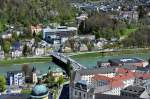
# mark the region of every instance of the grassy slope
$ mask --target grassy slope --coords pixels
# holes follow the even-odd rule
[[[143,49],[145,48],[141,49],[126,49],[119,51],[115,51],[103,53],[99,52],[87,53],[80,54],[71,56],[73,58],[80,58],[91,57],[95,57],[102,56],[102,55],[106,56],[109,55],[107,56],[116,55],[122,55],[129,54],[142,53],[149,53],[150,51],[149,47],[148,49]]]
[[[30,63],[43,62],[47,62],[51,61],[51,57],[47,57],[43,58],[24,58],[20,59],[6,60],[2,60],[0,61],[0,65],[6,65],[17,64]]]
[[[124,35],[126,35],[126,36],[130,34],[131,33],[135,32],[137,29],[136,28],[134,29],[125,29],[124,31]]]
[[[21,91],[21,94],[31,94],[31,90],[25,89]]]
[[[139,28],[134,28],[132,29],[123,29],[123,33],[121,34],[121,38],[125,38],[129,36],[127,35],[129,35],[137,30]]]

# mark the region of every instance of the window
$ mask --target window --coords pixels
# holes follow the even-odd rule
[[[77,91],[75,91],[75,95],[77,95]]]
[[[79,92],[79,96],[81,97],[81,92]]]
[[[92,95],[90,95],[90,99],[92,99]]]
[[[85,99],[85,94],[83,95],[84,97]]]

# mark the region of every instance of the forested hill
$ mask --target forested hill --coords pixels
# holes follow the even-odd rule
[[[0,0],[0,26],[5,23],[16,24],[18,25],[19,24],[26,26],[30,25],[28,24],[46,23],[54,21],[57,21],[62,22],[62,20],[70,20],[74,14],[69,4],[69,0]]]

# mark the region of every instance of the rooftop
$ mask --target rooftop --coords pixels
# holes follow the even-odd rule
[[[137,70],[142,71],[148,71],[146,72],[150,71],[150,66],[149,65],[145,67],[137,67],[136,71]]]
[[[95,69],[87,69],[89,70],[85,69],[79,70],[78,73],[82,74],[80,75],[85,75],[98,74],[102,74],[111,73],[115,72],[115,69],[113,68],[106,68],[108,69],[102,68],[95,68],[97,69],[93,68]]]
[[[77,88],[81,90],[87,91],[87,82],[83,80],[78,81],[75,85],[75,88]]]
[[[35,85],[35,86],[32,90],[31,97],[35,98],[39,97],[37,98],[42,98],[48,96],[49,93],[47,88],[43,85]]]
[[[120,59],[112,59],[108,60],[111,62],[120,63],[132,63],[143,62],[143,60],[138,58],[122,58]]]
[[[111,95],[100,94],[96,94],[95,97],[95,99],[140,99],[142,98],[129,97],[123,96]]]
[[[145,88],[138,86],[129,86],[124,89],[120,91],[122,92],[125,92],[137,95],[141,95],[145,90]]]
[[[93,77],[91,78],[95,80],[100,80],[111,81],[112,79],[108,77],[100,75],[96,75]]]
[[[125,80],[134,79],[135,77],[135,73],[132,72],[127,70],[128,69],[118,68],[116,74],[117,72],[117,75],[113,77],[112,78],[100,75],[96,75],[93,77],[91,78],[96,81],[97,81],[101,80],[109,82],[108,84],[112,85],[111,86],[111,88],[122,87],[124,85],[123,82]]]
[[[48,27],[44,29],[43,28],[43,32],[56,32],[60,31],[58,32],[71,31],[76,31],[78,29],[75,27],[71,27],[61,26],[53,29],[49,27]]]
[[[23,73],[23,71],[19,70],[15,70],[17,71],[9,71],[6,73],[11,73],[15,74],[19,73]]]

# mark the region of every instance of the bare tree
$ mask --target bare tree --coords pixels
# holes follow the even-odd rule
[[[25,64],[23,65],[22,66],[22,71],[24,72],[25,76],[29,74],[31,71],[31,67],[30,69],[29,65]]]

